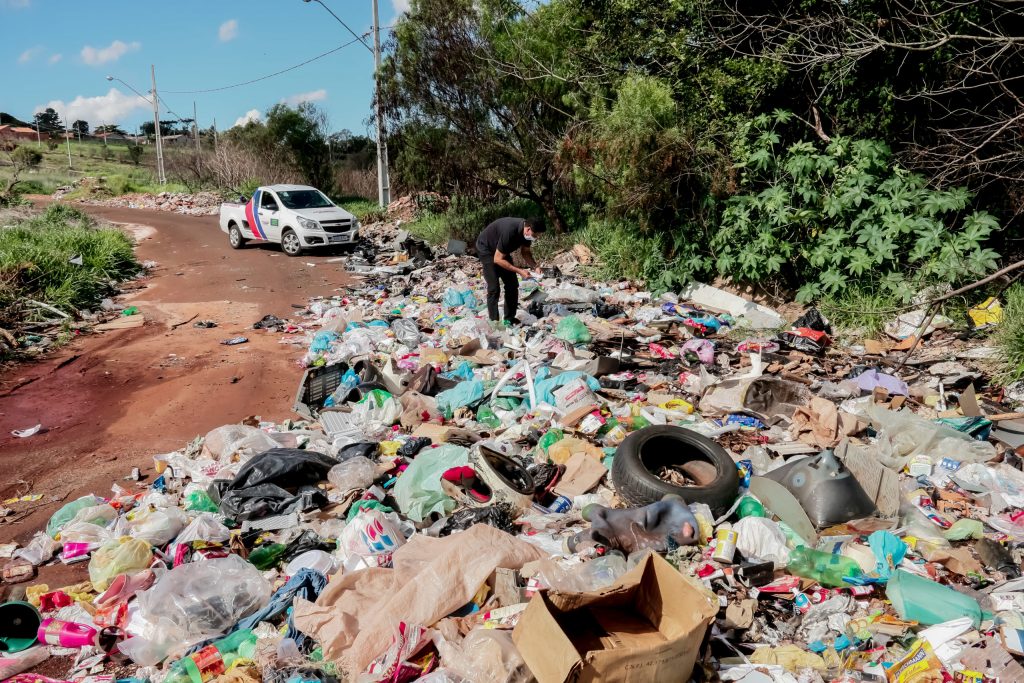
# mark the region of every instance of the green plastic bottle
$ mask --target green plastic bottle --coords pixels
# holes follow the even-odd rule
[[[765,517],[766,515],[764,507],[761,503],[751,496],[744,496],[740,502],[737,512],[740,518],[751,517]]]
[[[273,543],[260,546],[253,550],[249,555],[249,561],[261,571],[269,569],[277,565],[288,546],[278,543]]]
[[[205,683],[224,673],[239,659],[247,659],[252,657],[255,651],[257,637],[250,629],[242,629],[225,637],[174,663],[169,670],[165,683]]]
[[[791,574],[816,581],[826,587],[841,587],[849,585],[844,579],[860,577],[863,573],[857,562],[844,556],[815,550],[806,546],[798,546],[791,551],[787,571]]]

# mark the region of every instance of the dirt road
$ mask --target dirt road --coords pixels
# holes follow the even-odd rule
[[[192,217],[156,211],[81,207],[99,218],[128,225],[141,238],[137,251],[140,260],[153,260],[159,264],[143,282],[146,286],[121,298],[147,316],[144,327],[85,336],[42,362],[22,365],[0,376],[0,499],[31,492],[45,495],[28,515],[26,503],[15,504],[20,521],[0,524],[0,542],[13,539],[24,542],[61,504],[53,498],[70,500],[90,492],[108,493],[112,482],[120,482],[136,466],[152,473],[152,456],[179,448],[195,436],[253,414],[277,421],[287,418],[302,371],[297,364],[302,349],[279,343],[280,335],[252,329],[252,324],[267,314],[288,317],[312,295],[330,293],[348,280],[340,264],[327,262],[334,254],[315,253],[289,259],[273,244],[232,251],[213,217]],[[42,424],[45,432],[26,439],[13,438],[10,431]],[[218,322],[216,329],[197,329],[190,323],[172,327],[194,316]],[[219,341],[242,334],[250,338],[248,345],[222,346]]]

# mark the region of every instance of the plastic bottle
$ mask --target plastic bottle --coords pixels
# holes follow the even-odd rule
[[[842,587],[848,585],[844,579],[860,577],[863,572],[855,560],[843,556],[815,550],[806,546],[798,546],[791,551],[787,570],[794,575],[814,580],[826,587]]]
[[[41,622],[37,633],[39,642],[50,645],[56,645],[67,648],[81,648],[96,645],[98,642],[99,630],[84,624],[47,618]]]
[[[204,683],[224,673],[240,658],[250,658],[254,654],[257,639],[255,634],[249,629],[241,629],[207,646],[187,657],[177,661],[171,667],[164,683]]]
[[[744,496],[740,502],[737,513],[740,518],[751,517],[766,517],[765,510],[761,503],[751,496]]]
[[[249,561],[258,569],[262,571],[272,568],[278,564],[287,547],[279,542],[260,546],[253,550],[249,555]]]
[[[933,625],[963,617],[970,617],[976,629],[983,619],[983,612],[977,601],[966,595],[946,586],[903,570],[895,570],[886,587],[886,594],[898,615],[903,619],[917,621],[924,625]]]

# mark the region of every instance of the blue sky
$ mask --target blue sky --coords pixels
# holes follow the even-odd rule
[[[104,76],[114,75],[148,96],[151,64],[156,66],[157,89],[162,101],[161,119],[174,119],[168,108],[183,118],[191,118],[194,99],[201,128],[216,124],[222,131],[248,116],[260,115],[277,102],[314,101],[328,113],[334,131],[346,128],[357,134],[369,134],[373,81],[373,54],[358,42],[293,71],[252,84],[212,93],[181,93],[232,85],[279,71],[355,39],[318,4],[294,0],[183,0],[172,3],[107,0],[95,4],[59,0],[0,0],[0,110],[27,121],[43,107],[53,106],[63,118],[87,120],[91,127],[114,122],[129,130],[152,117],[151,106],[117,81],[108,82]],[[322,0],[360,35],[372,26],[371,0]],[[409,0],[380,0],[381,27],[392,26]]]

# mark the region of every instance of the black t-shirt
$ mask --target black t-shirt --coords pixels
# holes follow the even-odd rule
[[[521,218],[505,217],[497,220],[488,225],[481,233],[476,242],[476,248],[479,256],[485,258],[492,258],[497,250],[507,256],[528,243],[524,236],[524,230],[525,220]]]

